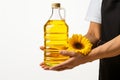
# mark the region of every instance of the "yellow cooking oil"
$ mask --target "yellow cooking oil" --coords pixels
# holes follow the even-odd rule
[[[68,27],[66,23],[65,24],[65,20],[47,20],[49,21],[45,24],[44,29],[44,44],[45,48],[44,53],[44,60],[45,64],[47,64],[49,66],[54,66],[63,62],[69,58],[68,56],[64,56],[59,53],[60,50],[64,50],[67,49],[68,39]]]

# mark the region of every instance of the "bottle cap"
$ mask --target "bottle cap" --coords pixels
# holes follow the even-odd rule
[[[52,8],[60,8],[60,3],[52,3]]]

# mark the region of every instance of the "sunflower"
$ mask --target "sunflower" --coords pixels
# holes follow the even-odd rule
[[[80,54],[86,55],[91,51],[92,45],[90,41],[85,37],[80,34],[73,34],[71,38],[69,38],[68,43],[68,49],[66,50],[71,51],[73,51],[77,53],[82,53]]]

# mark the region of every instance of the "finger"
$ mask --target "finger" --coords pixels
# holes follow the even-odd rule
[[[43,62],[39,64],[41,65],[39,66],[45,65],[45,63]]]
[[[42,65],[44,66],[40,66],[45,70],[49,70],[50,67],[48,66]]]
[[[40,65],[42,68],[47,67],[48,67],[43,61]]]
[[[44,70],[49,70],[49,67],[44,67]]]
[[[70,69],[72,66],[74,58],[71,58],[62,63],[56,66],[50,68],[50,70],[54,70],[58,71],[64,69]]]
[[[50,67],[45,64],[43,61],[40,65],[44,70],[49,70]]]
[[[44,65],[41,67],[45,70],[49,70],[50,67],[46,65]]]
[[[66,50],[62,50],[59,52],[63,55],[73,57],[77,55],[75,52],[71,52]]]
[[[40,49],[43,50],[46,48],[44,46],[40,46]]]
[[[47,66],[44,64],[40,66],[43,68],[45,68]]]

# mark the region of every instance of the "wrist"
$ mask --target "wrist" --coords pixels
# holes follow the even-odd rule
[[[99,55],[97,51],[98,51],[97,48],[93,48],[95,49],[92,49],[90,53],[88,55],[89,60],[92,61],[99,59],[100,56]]]

